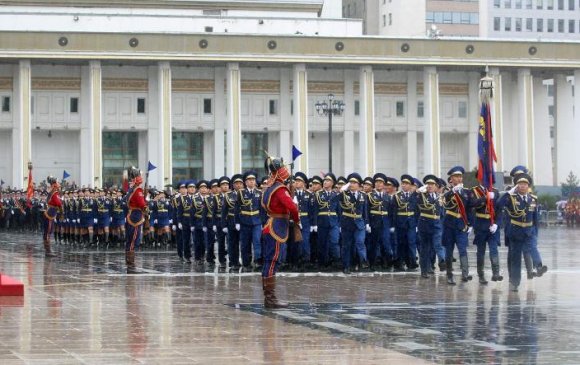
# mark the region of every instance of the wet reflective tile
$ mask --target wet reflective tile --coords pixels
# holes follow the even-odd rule
[[[540,249],[549,271],[544,277],[522,282],[519,293],[509,293],[507,281],[481,286],[475,281],[449,288],[442,273],[426,281],[416,273],[362,273],[350,276],[324,273],[301,274],[285,273],[278,278],[278,295],[292,303],[288,310],[264,310],[260,276],[256,273],[237,274],[203,270],[179,262],[173,252],[163,250],[139,252],[137,262],[146,273],[138,275],[125,275],[124,252],[117,250],[84,249],[55,246],[58,256],[53,259],[44,259],[39,236],[0,232],[0,271],[25,282],[24,299],[0,298],[0,364],[140,364],[205,364],[209,363],[264,364],[316,363],[321,364],[422,364],[426,363],[569,364],[580,364],[580,294],[577,283],[580,278],[580,232],[563,228],[541,230]],[[506,250],[501,248],[504,277]],[[474,248],[470,246],[470,260],[475,263]],[[490,276],[489,261],[485,273]]]

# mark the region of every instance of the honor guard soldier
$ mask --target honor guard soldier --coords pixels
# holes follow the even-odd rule
[[[356,173],[352,173],[347,177],[348,181],[342,188],[339,199],[341,212],[340,217],[340,224],[343,241],[342,253],[343,265],[343,273],[350,274],[353,253],[356,253],[363,269],[369,268],[366,249],[364,244],[365,238],[365,233],[371,233],[371,228],[368,223],[367,208],[367,200],[364,193],[359,191],[362,183],[362,179],[360,175]]]
[[[156,227],[159,245],[163,244],[163,245],[167,246],[170,241],[170,228],[172,213],[172,206],[170,200],[166,198],[169,192],[159,191],[157,195],[157,199],[154,203],[152,214],[155,217],[153,222]]]
[[[391,198],[384,190],[385,183],[387,182],[387,176],[382,173],[377,173],[372,177],[374,189],[368,193],[368,218],[371,231],[370,235],[367,235],[368,239],[367,251],[370,268],[372,270],[376,269],[379,264],[379,258],[382,258],[383,264],[383,268],[386,269],[392,264],[393,254],[390,237],[391,219],[389,211],[391,210]]]
[[[532,260],[530,253],[533,241],[535,240],[538,233],[538,209],[537,197],[529,193],[529,188],[532,184],[532,179],[527,173],[521,173],[514,177],[515,186],[508,193],[503,195],[499,200],[498,205],[505,207],[509,216],[508,229],[509,238],[508,265],[510,288],[511,291],[518,291],[521,279],[521,267],[522,255],[526,261],[531,262]]]
[[[200,195],[203,199],[205,207],[205,223],[204,221],[206,243],[205,247],[206,257],[206,261],[209,265],[209,269],[213,270],[215,267],[215,233],[213,229],[215,222],[214,212],[215,208],[215,201],[210,192],[212,188],[212,181],[214,181],[217,188],[217,180],[210,180],[204,188],[198,189]]]
[[[335,191],[338,193],[340,193],[341,190],[340,190],[347,182],[346,178],[342,176],[339,176],[336,180],[335,187]]]
[[[462,274],[462,282],[472,281],[472,277],[469,273],[469,266],[467,252],[468,236],[472,229],[470,225],[470,216],[471,190],[463,188],[463,176],[465,172],[464,168],[460,166],[455,166],[448,171],[448,175],[451,179],[452,189],[444,195],[444,200],[445,216],[443,238],[446,254],[447,283],[450,285],[455,285],[452,263],[453,257],[453,251],[456,246],[460,257],[460,266]]]
[[[134,167],[130,167],[127,171],[128,178],[130,179],[130,187],[127,196],[128,213],[126,218],[127,224],[126,259],[127,269],[127,273],[137,273],[135,265],[135,250],[139,248],[142,237],[143,224],[145,220],[144,215],[144,211],[147,205],[141,186],[143,182],[140,171]]]
[[[265,162],[266,171],[270,174],[271,185],[266,188],[261,199],[261,205],[268,215],[268,220],[261,232],[264,239],[264,264],[262,270],[262,276],[265,308],[284,308],[289,304],[279,301],[276,295],[276,284],[275,275],[279,266],[280,258],[283,257],[289,233],[289,218],[295,222],[295,231],[299,242],[301,229],[300,218],[297,206],[293,201],[285,182],[290,176],[287,168],[284,164],[282,159],[268,157]]]
[[[228,258],[231,271],[236,272],[240,270],[240,226],[237,208],[239,194],[243,187],[243,175],[239,174],[234,174],[231,179],[231,185],[232,191],[224,194],[224,203],[222,206],[222,223],[223,227],[222,231],[227,234],[228,244]]]
[[[188,181],[180,185],[180,195],[177,206],[177,227],[180,231],[181,239],[181,246],[178,242],[178,254],[181,260],[191,264],[192,255],[191,250],[191,241],[192,233],[191,229],[193,205],[193,194],[195,190],[195,181]]]
[[[98,239],[99,243],[106,244],[108,245],[109,239],[109,229],[111,221],[111,214],[112,204],[110,199],[106,196],[106,192],[103,190],[99,190],[99,197],[97,197],[96,202],[97,231]]]
[[[438,178],[433,175],[428,175],[423,178],[424,185],[417,189],[417,208],[419,213],[418,224],[418,235],[420,236],[419,243],[421,246],[419,251],[420,257],[421,278],[429,278],[429,275],[434,273],[432,269],[432,258],[435,252],[440,259],[440,269],[442,269],[442,261],[445,255],[441,244],[443,228],[441,222],[441,214],[442,208],[437,190],[438,182]]]
[[[338,214],[339,212],[339,194],[333,189],[337,180],[333,173],[327,173],[324,178],[323,183],[323,189],[316,192],[314,198],[312,221],[312,226],[313,232],[317,232],[319,249],[318,262],[322,269],[330,269],[331,267],[338,268],[340,257],[339,239],[340,235],[340,226]]]
[[[229,192],[230,180],[228,176],[223,176],[216,180],[216,185],[218,186],[217,193],[213,194],[214,204],[214,226],[212,227],[215,233],[218,247],[218,258],[220,269],[224,270],[227,266],[227,250],[226,246],[227,226],[226,222],[223,218],[222,214],[225,201],[225,197]]]
[[[210,257],[205,257],[207,252],[207,229],[206,225],[207,215],[207,207],[205,203],[204,196],[199,192],[203,191],[203,194],[207,194],[208,186],[206,180],[199,180],[196,186],[198,192],[193,195],[192,200],[193,204],[192,211],[191,230],[194,234],[193,240],[194,246],[194,257],[196,266],[201,269],[204,264],[204,260]]]
[[[500,269],[498,247],[500,242],[500,232],[498,228],[501,217],[501,209],[498,209],[497,202],[499,198],[499,193],[497,189],[490,191],[482,184],[472,188],[472,201],[471,205],[474,210],[473,224],[475,237],[473,242],[477,249],[477,271],[480,284],[486,284],[489,282],[485,279],[484,268],[486,245],[488,246],[492,270],[492,281],[502,281],[503,279],[499,272]]]
[[[302,242],[297,242],[298,252],[298,264],[300,270],[304,270],[306,265],[310,263],[311,253],[310,237],[311,229],[311,218],[313,209],[314,199],[313,194],[307,191],[306,187],[309,181],[306,175],[302,172],[297,172],[294,177],[295,191],[295,200],[297,203],[300,217],[300,221],[302,225],[301,234],[302,232]]]
[[[62,209],[62,204],[59,193],[60,185],[55,177],[49,176],[47,179],[47,183],[50,187],[50,191],[48,195],[46,200],[46,204],[47,208],[44,214],[43,237],[43,241],[45,252],[45,257],[53,257],[56,256],[52,253],[50,243],[50,236],[54,227],[53,228],[54,221],[57,215]]]
[[[244,183],[246,187],[238,192],[238,198],[236,204],[236,212],[239,226],[235,226],[240,228],[240,234],[242,261],[245,271],[251,270],[251,259],[253,256],[254,264],[256,269],[261,269],[263,264],[261,241],[261,229],[262,225],[261,218],[261,193],[256,187],[256,180],[257,174],[253,171],[248,171],[244,173]]]
[[[79,223],[81,228],[81,232],[85,245],[92,241],[94,220],[94,202],[91,196],[90,189],[86,188],[83,191],[83,196],[80,200]]]
[[[127,213],[127,207],[125,202],[123,198],[122,191],[118,190],[114,190],[115,197],[113,198],[112,209],[112,217],[111,230],[114,242],[116,243],[125,242],[125,217]]]
[[[397,241],[397,259],[395,263],[395,270],[400,271],[405,271],[404,264],[406,264],[408,271],[414,271],[418,266],[416,262],[416,255],[417,251],[416,244],[417,222],[416,217],[417,201],[412,189],[414,180],[412,176],[405,174],[401,176],[401,183],[402,191],[398,191],[394,196],[393,209],[396,218],[394,218]]]
[[[319,175],[314,175],[309,182],[309,186],[311,194],[312,200],[311,207],[310,226],[310,252],[311,250],[310,262],[313,266],[318,264],[318,260],[319,247],[318,244],[318,233],[316,232],[313,224],[315,215],[314,209],[316,202],[316,193],[322,189],[323,180]]]

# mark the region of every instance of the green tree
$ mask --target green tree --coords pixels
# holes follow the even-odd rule
[[[577,176],[572,172],[574,171],[570,171],[569,175],[567,177],[565,182],[561,183],[562,193],[563,197],[567,197],[569,196],[576,191],[577,187],[580,185],[580,181]]]

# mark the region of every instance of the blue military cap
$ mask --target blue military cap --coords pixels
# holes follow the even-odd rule
[[[343,184],[343,185],[347,183],[347,179],[344,177],[343,176],[339,176],[336,181],[336,184]],[[360,175],[359,176],[360,178]],[[362,181],[362,178],[361,179]]]
[[[399,188],[400,185],[398,180],[395,178],[391,177],[387,177],[386,185],[391,185],[395,187],[395,188]]]
[[[527,185],[532,185],[533,183],[533,181],[530,175],[526,173],[519,173],[521,174],[517,174],[514,178],[514,184],[517,184],[521,182],[525,182],[529,184]]]
[[[426,184],[431,183],[435,184],[439,184],[439,178],[434,175],[426,175],[423,179],[423,183]]]
[[[310,183],[315,184],[322,184],[322,178],[320,176],[316,175],[315,175],[310,179]]]
[[[262,177],[260,181],[260,185],[263,185],[267,183],[268,179],[268,178],[269,177],[265,176],[263,177]]]
[[[244,176],[241,174],[234,174],[231,179],[231,183],[242,182],[242,184],[244,180]]]
[[[257,173],[255,171],[249,170],[250,171],[246,171],[243,175],[243,180],[245,181],[249,179],[256,179],[257,177]]]
[[[304,182],[304,183],[308,183],[308,178],[305,173],[301,172],[296,172],[294,176],[295,181],[296,180],[300,180]]]
[[[417,186],[415,187],[419,187],[423,186],[423,183],[417,178],[413,178],[413,185]]]
[[[374,179],[371,177],[368,176],[364,178],[363,183],[363,184],[367,184],[373,186],[374,184]]]
[[[324,180],[330,180],[333,182],[333,186],[337,181],[337,179],[336,176],[332,173],[330,172],[325,175]]]
[[[229,185],[231,181],[229,177],[227,176],[223,176],[218,179],[218,184],[220,185],[224,184],[228,184]]]
[[[362,177],[357,173],[352,173],[347,176],[347,177],[348,182],[355,182],[359,184],[362,184]],[[340,178],[339,179],[340,181]]]
[[[451,168],[447,173],[448,176],[458,175],[462,175],[465,174],[465,169],[461,166],[455,166]]]
[[[207,187],[208,187],[208,183],[207,181],[202,179],[198,181],[196,186],[197,188],[198,189],[199,189],[204,186]]]
[[[209,182],[209,186],[211,187],[218,186],[219,184],[219,180],[217,179],[211,179]]]
[[[511,170],[510,175],[511,177],[515,177],[515,176],[523,173],[525,174],[529,174],[529,170],[525,166],[521,165],[517,165]]]
[[[438,185],[439,187],[443,187],[447,185],[447,183],[444,179],[440,178],[438,178]]]
[[[187,182],[187,186],[188,188],[191,187],[196,187],[196,181],[194,180],[190,180]]]
[[[414,183],[414,179],[411,175],[407,174],[403,174],[401,177],[401,183],[407,182],[406,183],[412,184]]]
[[[387,183],[387,179],[388,179],[386,175],[382,173],[376,173],[373,177],[373,182],[376,183],[378,181],[382,181],[383,183]]]

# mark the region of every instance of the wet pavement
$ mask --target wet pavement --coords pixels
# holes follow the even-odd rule
[[[580,364],[580,230],[551,228],[540,231],[540,251],[549,270],[543,277],[523,281],[519,293],[509,292],[507,280],[482,286],[476,280],[449,287],[442,272],[430,279],[421,279],[418,273],[362,273],[350,275],[323,273],[301,274],[283,273],[278,280],[278,295],[292,303],[288,309],[275,311],[263,310],[260,276],[256,273],[237,274],[195,271],[192,266],[179,263],[173,253],[164,250],[140,252],[136,263],[146,272],[137,276],[124,274],[124,253],[118,250],[86,250],[56,246],[58,258],[44,259],[39,235],[0,233],[0,271],[25,282],[25,295],[22,301],[12,298],[0,298],[0,364],[201,364],[218,363],[253,364],[425,364],[430,363],[453,364]],[[507,276],[505,265],[506,249],[500,248],[503,275]],[[475,249],[470,246],[470,260],[474,274]],[[488,260],[485,274],[491,274]]]

